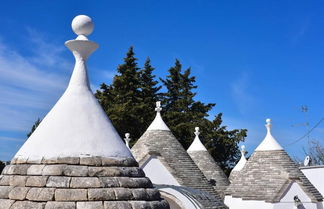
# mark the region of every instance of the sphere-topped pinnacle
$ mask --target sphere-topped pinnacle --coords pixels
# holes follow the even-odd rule
[[[72,22],[72,30],[79,36],[87,36],[91,34],[93,32],[94,28],[94,24],[91,18],[85,15],[79,15],[75,17]]]
[[[195,132],[193,133],[197,136],[199,136],[200,132],[199,133],[200,129],[199,127],[195,127]]]

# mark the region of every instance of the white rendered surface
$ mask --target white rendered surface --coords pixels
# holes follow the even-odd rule
[[[145,173],[147,177],[149,177],[153,184],[160,184],[171,185],[180,186],[180,185],[177,181],[164,165],[162,163],[159,159],[155,157],[152,157],[148,159],[148,161],[143,164],[142,168]]]
[[[77,15],[73,20],[71,25],[74,32],[75,33],[80,36],[87,39],[86,36],[90,35],[93,31],[94,30],[94,26],[93,22],[91,18],[85,15]]]
[[[199,131],[199,127],[194,128],[197,130],[194,132],[195,134],[196,135],[194,140],[190,146],[187,150],[187,152],[200,151],[207,151],[206,147],[203,145],[199,137],[200,132]]]
[[[267,129],[267,133],[266,136],[259,146],[255,149],[255,151],[259,151],[274,150],[283,150],[282,146],[278,143],[276,139],[272,136],[271,131],[271,121],[272,120],[268,119],[266,120],[267,124],[265,125]]]
[[[231,209],[297,209],[297,208],[294,203],[294,201],[288,202],[272,203],[268,203],[264,201],[243,200],[240,198],[234,198],[231,196],[225,196],[224,203]],[[322,203],[316,203],[307,202],[303,203],[304,209],[324,209]],[[303,209],[303,208],[299,208],[302,209]]]
[[[39,160],[43,158],[48,159],[62,157],[77,157],[85,155],[90,156],[115,157],[117,158],[132,157],[132,155],[121,139],[107,116],[94,96],[90,88],[87,73],[86,60],[91,53],[98,48],[97,44],[91,41],[85,40],[71,40],[66,42],[66,46],[72,51],[75,58],[75,66],[68,87],[62,96],[51,110],[46,116],[35,131],[20,149],[15,157],[32,160]],[[77,29],[83,31],[82,24]],[[84,30],[88,31],[88,23],[87,23]]]
[[[242,170],[245,165],[247,161],[245,157],[245,147],[243,144],[241,151],[241,157],[239,161],[233,169],[232,171],[238,171]]]
[[[172,196],[178,200],[178,202],[180,202],[183,209],[204,209],[198,205],[195,200],[190,197],[190,196],[182,194],[182,193],[172,188],[159,188],[160,193],[161,191],[162,198],[164,194],[162,193],[167,193],[167,194]],[[172,207],[171,209],[173,209]]]
[[[311,200],[307,195],[296,182],[293,182],[288,188],[286,192],[281,199],[280,202],[293,202],[294,200],[294,196],[296,196],[297,195],[299,199],[300,199],[302,203],[311,202]]]
[[[323,209],[323,207],[322,203],[313,203],[310,199],[297,183],[293,182],[288,188],[281,199],[280,202],[276,203],[269,203],[264,201],[244,200],[240,199],[242,198],[234,198],[231,196],[225,196],[225,204],[231,209],[237,209],[235,208],[244,209],[261,209],[259,208],[266,209],[295,209],[294,197],[296,194],[301,201],[302,202],[305,209]]]
[[[156,104],[157,107],[155,109],[157,113],[155,118],[148,128],[147,130],[166,130],[170,131],[170,130],[165,123],[162,118],[160,113],[162,109],[161,106],[161,102],[160,101],[156,102]]]
[[[244,200],[243,200],[240,198],[234,198],[231,196],[225,196],[224,203],[231,209],[273,209],[274,207],[274,205],[270,203],[267,203],[264,201]],[[287,209],[289,209],[288,207]],[[291,209],[293,209],[292,207]]]
[[[324,179],[323,181],[324,173],[324,166],[317,167],[313,166],[315,167],[310,167],[302,168],[301,170],[304,174],[309,180],[316,188],[322,195],[323,197],[324,195]]]

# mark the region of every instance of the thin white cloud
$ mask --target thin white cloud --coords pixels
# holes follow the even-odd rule
[[[64,47],[46,41],[34,30],[28,29],[30,44],[32,44],[31,51],[32,56],[27,57],[19,53],[16,49],[6,45],[4,41],[0,41],[0,93],[1,97],[0,102],[0,131],[24,131],[28,130],[37,118],[42,116],[54,103],[63,91],[68,81],[68,76],[70,73],[67,68],[71,68],[72,64],[67,61],[62,54]]]
[[[9,141],[22,142],[26,140],[27,139],[18,138],[8,137],[4,137],[0,136],[0,141]]]
[[[233,99],[241,114],[248,114],[256,105],[256,100],[254,96],[252,94],[250,90],[250,79],[247,73],[242,73],[239,78],[232,83],[231,84],[231,95]]]

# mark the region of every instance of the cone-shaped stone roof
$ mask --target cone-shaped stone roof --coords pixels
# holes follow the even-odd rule
[[[207,179],[185,150],[166,125],[163,120],[160,114],[161,109],[159,103],[157,103],[157,116],[151,125],[135,144],[131,150],[136,160],[142,165],[152,156],[158,156],[163,163],[180,185],[202,191],[206,194],[210,194],[209,198],[204,198],[197,200],[206,208],[227,208],[222,201],[219,195],[208,181]]]
[[[292,183],[297,183],[313,202],[317,202],[322,201],[323,197],[300,170],[298,166],[288,155],[279,144],[273,143],[274,142],[270,132],[270,120],[267,120],[267,130],[268,132],[265,140],[261,144],[262,149],[256,149],[238,175],[231,179],[231,183],[226,191],[226,195],[229,195],[235,198],[241,198],[244,200],[257,200],[269,202],[279,202]],[[264,142],[271,138],[268,149],[264,146]]]
[[[125,209],[134,209],[143,208],[154,209],[158,208],[169,209],[169,204],[160,197],[160,193],[153,186],[142,170],[118,135],[107,116],[103,111],[91,92],[87,75],[86,62],[88,56],[98,47],[96,43],[88,40],[86,36],[92,32],[93,26],[92,19],[84,15],[80,15],[73,20],[72,25],[74,31],[79,37],[75,40],[67,41],[66,46],[74,53],[76,64],[68,88],[60,99],[40,125],[15,156],[10,165],[6,166],[0,177],[0,209],[114,209],[118,208]]]
[[[228,178],[227,177],[223,171],[217,164],[202,143],[199,137],[200,132],[199,131],[199,127],[196,127],[194,132],[196,136],[193,142],[187,151],[190,156],[195,163],[198,167],[203,173],[209,181],[209,182],[213,184],[215,189],[220,193],[224,192],[224,191],[229,184]]]

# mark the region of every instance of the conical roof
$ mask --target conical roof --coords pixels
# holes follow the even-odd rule
[[[211,195],[209,197],[198,200],[206,208],[227,208],[222,201],[218,194],[210,183],[191,158],[183,147],[175,137],[165,123],[160,114],[161,108],[159,102],[157,102],[157,109],[156,107],[157,114],[155,119],[146,131],[134,145],[131,150],[136,160],[142,165],[152,156],[158,156],[169,171],[181,186],[183,186],[199,190]]]
[[[200,132],[199,131],[199,127],[195,127],[195,138],[191,145],[188,149],[187,152],[198,167],[203,173],[204,174],[211,184],[213,184],[215,189],[220,193],[224,192],[224,191],[229,184],[228,178],[227,177],[223,171],[217,164],[202,143],[199,137]]]
[[[87,40],[86,35],[79,35],[77,39],[68,41],[65,44],[75,56],[76,62],[68,87],[64,93],[55,105],[42,121],[38,127],[16,154],[15,158],[19,158],[33,160],[40,160],[44,158],[49,159],[60,157],[78,157],[83,155],[90,156],[119,157],[131,157],[132,155],[126,147],[109,119],[94,96],[90,88],[87,74],[86,61],[89,55],[99,47],[95,42]],[[74,25],[76,30],[82,30],[80,24],[74,20]],[[93,28],[86,28],[90,30],[89,34],[92,32]],[[87,22],[86,24],[93,25]]]
[[[286,152],[271,135],[271,122],[268,118],[266,126],[267,128],[267,136],[251,156],[239,174],[234,177],[226,191],[226,195],[229,195],[235,198],[241,198],[244,200],[259,200],[269,202],[279,202],[285,193],[293,183],[297,183],[313,202],[318,202],[322,201],[323,197],[300,170],[298,166],[289,156]]]
[[[232,170],[229,177],[229,179],[231,182],[233,178],[237,175],[239,175],[239,173],[244,167],[247,161],[247,160],[245,156],[246,150],[245,151],[245,147],[243,144],[241,147],[241,157],[237,164],[235,166]]]
[[[71,209],[104,209],[120,208],[127,209],[146,208],[151,209],[156,208],[169,209],[168,203],[160,197],[158,190],[153,188],[152,182],[148,179],[116,132],[110,121],[103,111],[91,92],[87,75],[86,62],[89,55],[99,46],[95,43],[88,40],[86,36],[92,32],[93,28],[92,20],[87,16],[82,15],[75,17],[72,23],[73,30],[79,37],[75,40],[67,41],[66,45],[74,54],[76,62],[68,88],[40,125],[18,152],[10,165],[6,166],[0,177],[0,209],[60,209],[64,208]]]

